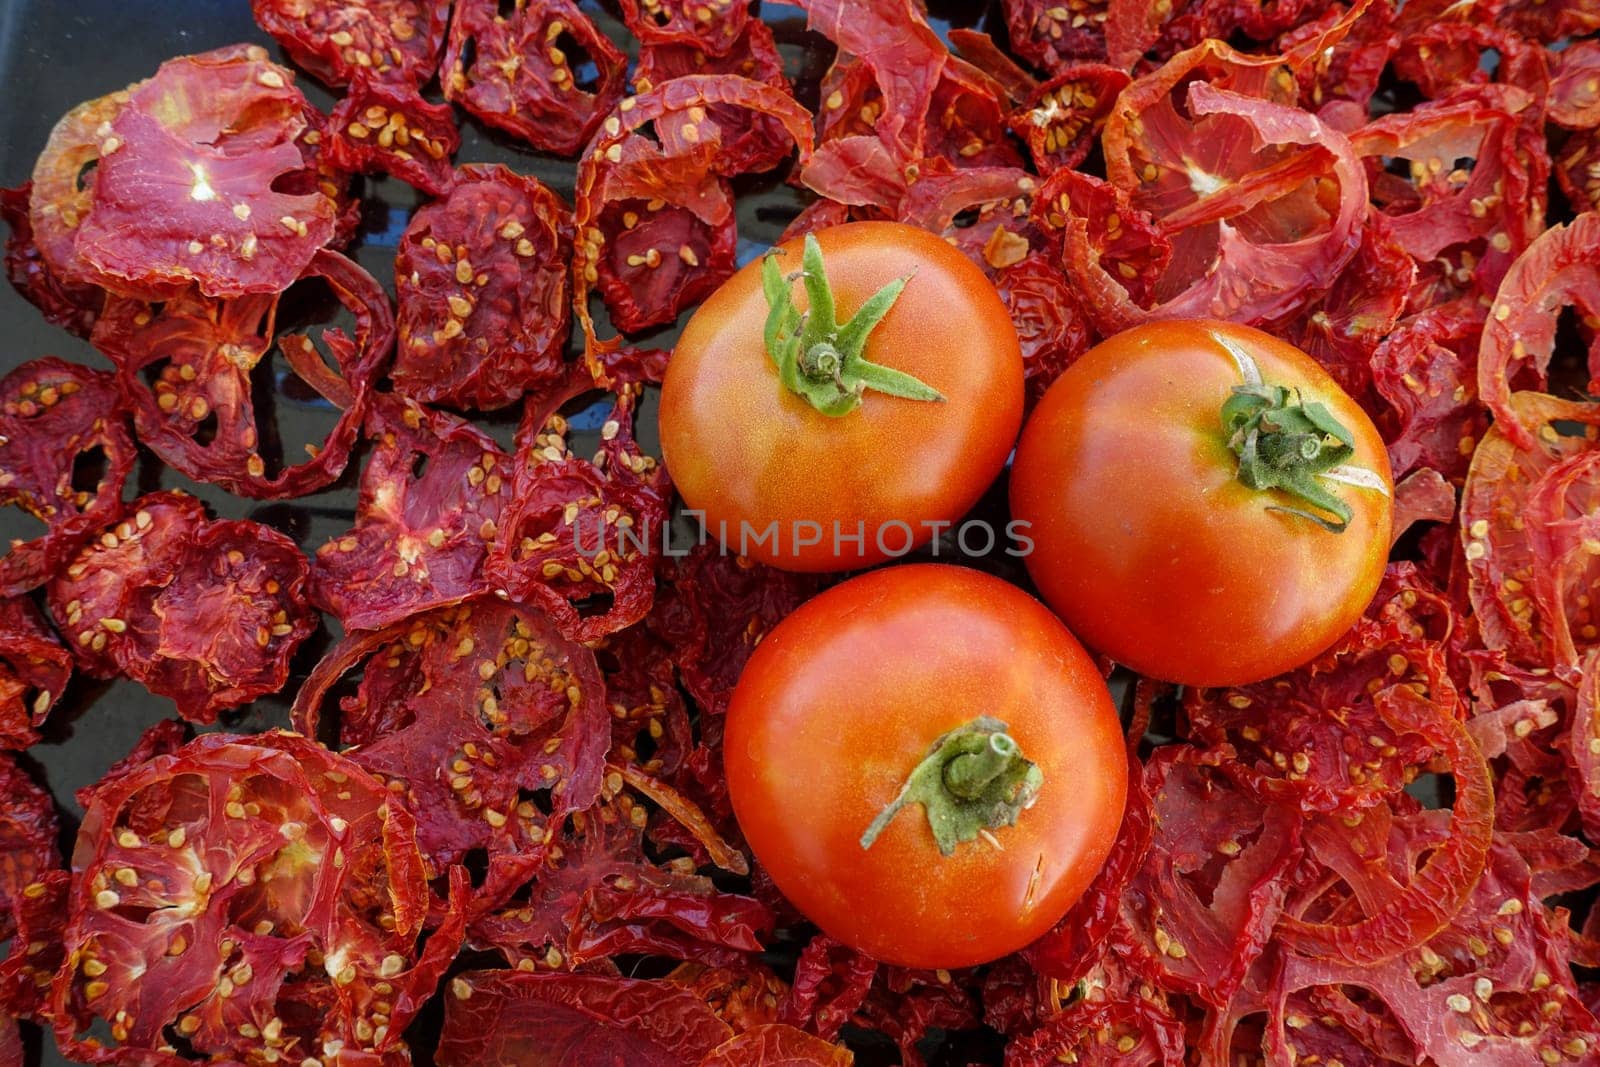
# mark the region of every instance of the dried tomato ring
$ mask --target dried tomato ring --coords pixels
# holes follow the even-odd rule
[[[77,841],[65,947],[74,963],[56,974],[50,1007],[57,1040],[67,1055],[92,1061],[157,1062],[176,1034],[199,1056],[237,1062],[267,1062],[321,1052],[330,1041],[364,1063],[405,1062],[402,1034],[459,947],[464,916],[459,891],[451,913],[419,953],[416,941],[427,912],[427,876],[410,816],[386,787],[350,761],[294,733],[270,733],[247,737],[208,733],[171,754],[159,755],[90,792]]]
[[[450,605],[487,589],[482,569],[512,487],[511,461],[494,440],[461,419],[397,398],[381,397],[369,417],[367,431],[376,446],[363,471],[355,527],[318,548],[312,570],[312,599],[350,630],[372,630],[431,608]]]
[[[324,329],[321,339],[334,360],[331,367],[309,337],[285,334],[277,338],[278,352],[305,388],[340,413],[323,444],[307,446],[311,458],[293,465],[271,451],[280,446],[273,428],[257,425],[253,372],[272,349],[279,296],[256,295],[230,300],[207,299],[192,291],[165,302],[159,309],[135,300],[111,300],[97,326],[94,343],[119,366],[118,384],[131,402],[140,439],[166,463],[195,480],[214,483],[246,497],[272,499],[302,495],[327,485],[343,473],[373,387],[392,350],[394,327],[388,298],[377,282],[354,262],[337,253],[320,250],[301,278],[320,278],[357,321],[354,340],[337,328]],[[269,471],[268,458],[285,461],[281,470]]]
[[[348,84],[366,71],[383,80],[421,87],[436,71],[450,6],[449,0],[341,0],[335,4],[312,0],[252,0],[251,5],[256,22],[277,40],[295,63],[335,89]]]
[[[0,749],[23,749],[38,740],[37,728],[42,724],[63,693],[72,671],[72,656],[60,642],[32,601],[24,597],[0,598]]]
[[[395,260],[399,343],[392,378],[398,390],[420,401],[484,410],[502,407],[563,377],[571,317],[566,263],[571,247],[571,222],[563,202],[538,180],[514,173],[504,166],[472,165],[461,169],[447,198],[418,210],[401,239]]]
[[[0,790],[8,800],[0,814],[0,936],[10,938],[16,931],[14,913],[30,887],[62,863],[57,843],[58,821],[55,805],[49,793],[39,786],[11,753],[0,753]]]
[[[1047,175],[1057,169],[1078,167],[1093,147],[1118,95],[1131,81],[1125,72],[1102,64],[1084,63],[1070,65],[1036,88],[1021,107],[1008,118],[1009,128],[1027,143],[1031,157],[1040,174]]]
[[[539,427],[525,427],[513,485],[485,571],[492,588],[522,602],[542,607],[569,638],[591,641],[639,621],[648,612],[654,596],[657,544],[667,519],[667,479],[657,460],[640,452],[633,438],[633,420],[639,389],[625,388],[601,428],[602,442],[594,463],[571,454],[566,442],[567,422],[557,415]]]
[[[52,274],[66,285],[99,284],[98,272],[76,250],[76,237],[93,204],[97,169],[110,123],[127,104],[131,91],[145,83],[137,83],[133,86],[77,105],[57,122],[34,166],[28,216],[39,252]],[[134,286],[132,295],[138,295],[141,287]]]
[[[691,49],[712,60],[728,55],[748,27],[758,20],[750,20],[750,7],[744,0],[621,0],[622,15],[627,27],[646,48],[669,45]]]
[[[569,155],[581,148],[624,93],[627,59],[571,0],[512,0],[512,10],[500,15],[501,0],[457,0],[440,79],[446,96],[486,123],[522,138],[538,149]],[[591,80],[583,75],[586,64],[596,68]]]
[[[15,595],[43,584],[83,538],[115,513],[136,453],[112,375],[49,357],[22,364],[0,380],[0,504],[15,504],[47,525],[46,533],[31,541],[15,543],[0,560],[0,596]],[[93,484],[79,484],[92,476]]]
[[[516,856],[543,844],[545,815],[533,801],[538,793],[559,816],[593,805],[600,794],[610,733],[603,682],[592,652],[560,636],[548,618],[536,609],[488,599],[421,614],[375,632],[349,636],[318,664],[296,698],[293,721],[310,736],[320,729],[328,692],[348,670],[362,667],[359,688],[339,705],[338,732],[349,758],[386,783],[417,817],[419,847],[436,867],[458,862],[474,849],[486,849],[491,857],[490,885],[504,877],[496,857],[506,855],[514,872],[526,873]]]
[[[75,251],[95,271],[89,279],[112,289],[176,294],[193,283],[204,295],[224,297],[281,291],[297,278],[334,234],[334,204],[319,191],[291,195],[274,190],[274,183],[306,167],[296,140],[306,127],[305,102],[289,71],[272,63],[258,46],[238,46],[167,61],[151,79],[131,89],[99,143],[91,206],[74,232]],[[158,198],[164,210],[151,212],[152,197]]]
[[[450,105],[428,103],[409,85],[380,81],[364,72],[357,75],[348,93],[340,100],[327,121],[326,160],[333,167],[352,172],[380,172],[390,174],[431,195],[441,196],[454,180],[450,159],[460,147],[460,137]]]
[[[174,700],[182,717],[201,724],[213,721],[219,712],[280,689],[287,680],[289,659],[318,623],[304,598],[309,566],[296,545],[281,533],[247,520],[208,522],[197,500],[167,492],[140,499],[73,560],[50,587],[50,611],[69,634],[84,670],[101,677],[117,671]]]
[[[17,188],[0,190],[0,221],[4,221],[10,232],[5,245],[5,267],[8,280],[19,293],[42,312],[46,320],[82,337],[88,337],[105,297],[104,291],[94,285],[66,283],[57,276],[35,241],[29,209],[33,186],[30,181]]]

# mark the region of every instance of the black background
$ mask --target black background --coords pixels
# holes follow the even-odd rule
[[[54,123],[71,107],[150,76],[164,59],[243,41],[259,42],[288,66],[280,49],[255,24],[246,0],[0,0],[0,186],[26,182]],[[55,796],[62,820],[62,848],[69,857],[80,814],[72,791],[98,780],[151,724],[173,715],[172,703],[127,680],[101,682],[77,675],[24,762]],[[342,480],[323,492],[282,502],[244,500],[176,475],[142,450],[126,495],[180,487],[205,501],[219,518],[251,518],[282,530],[309,551],[351,526],[360,449]],[[391,293],[394,246],[423,196],[395,179],[362,179],[363,225],[353,254]],[[104,369],[110,365],[86,343],[48,323],[7,285],[0,285],[0,375],[39,355],[55,355]],[[782,171],[737,183],[741,263],[768,246],[806,202],[805,195],[784,183]],[[455,162],[502,162],[541,179],[571,202],[574,162],[534,152],[478,125],[458,110],[464,142]],[[806,31],[800,9],[766,4],[761,16],[772,25],[801,102],[815,108],[817,82],[833,56],[828,41]],[[308,670],[339,635],[336,624],[328,622],[300,651],[284,693],[228,713],[212,728],[246,733],[288,724],[289,701]],[[320,441],[332,421],[330,411],[281,389],[268,400],[289,455],[304,441]],[[941,35],[952,26],[978,26],[1000,35],[997,3],[930,3],[932,20]],[[996,1042],[973,1034],[929,1048],[936,1064],[998,1063]],[[16,509],[0,509],[0,544],[37,535],[43,527]],[[50,1037],[24,1024],[30,1065],[65,1065]],[[612,10],[587,0],[581,6],[633,56],[638,49]],[[327,301],[311,299],[287,309],[279,328],[326,321]],[[853,1040],[861,1067],[896,1062],[896,1054],[875,1042]],[[508,443],[516,408],[476,422]],[[310,76],[301,74],[298,85],[326,112],[336,98]],[[597,431],[604,407],[572,412],[575,431]],[[431,1034],[413,1033],[416,1062],[430,1063]],[[647,405],[639,430],[647,448],[654,440],[653,416]],[[644,338],[651,344],[670,346],[674,329]],[[582,455],[590,444],[574,431],[574,451]],[[436,83],[425,94],[438,99]]]

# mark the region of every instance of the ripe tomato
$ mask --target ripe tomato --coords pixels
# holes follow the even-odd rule
[[[855,568],[901,555],[971,508],[1003,467],[1021,423],[1024,378],[1019,343],[1005,306],[981,271],[947,242],[925,231],[897,223],[867,222],[827,228],[803,254],[800,240],[780,245],[773,257],[745,266],[699,308],[686,326],[673,352],[660,397],[661,444],[666,465],[680,494],[731,550],[789,570],[822,571]],[[806,261],[806,278],[784,282]],[[866,330],[858,358],[850,349]]]
[[[1026,564],[1043,597],[1088,645],[1143,674],[1192,685],[1235,685],[1258,681],[1299,666],[1330,646],[1363,612],[1382,578],[1390,540],[1392,485],[1385,445],[1368,417],[1308,355],[1260,331],[1216,321],[1171,321],[1142,325],[1111,338],[1084,355],[1051,386],[1029,420],[1016,454],[1010,488],[1013,519],[1027,522],[1034,545]]]
[[[989,961],[1025,946],[1056,923],[1098,873],[1118,832],[1126,796],[1128,764],[1119,722],[1105,685],[1084,649],[1045,607],[1014,586],[978,572],[941,564],[907,564],[858,576],[815,597],[776,626],[754,651],[733,693],[726,719],[725,768],[736,817],[754,853],[789,900],[829,934],[882,960],[914,967],[960,967]]]

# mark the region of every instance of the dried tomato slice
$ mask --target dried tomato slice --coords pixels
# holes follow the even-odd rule
[[[1464,85],[1497,82],[1517,86],[1540,98],[1556,88],[1551,82],[1547,52],[1499,26],[1445,20],[1408,32],[1391,62],[1396,75],[1416,84],[1427,97],[1437,99]],[[1497,57],[1492,76],[1483,69],[1482,54],[1491,50]],[[1558,102],[1553,98],[1548,102],[1559,110]]]
[[[1002,5],[1012,48],[1018,56],[1034,66],[1056,73],[1075,62],[1084,60],[1099,61],[1107,58],[1106,29],[1110,5],[1109,0],[1066,0],[1060,4],[1052,0],[1003,0]]]
[[[1307,812],[1354,812],[1393,797],[1408,785],[1416,767],[1426,765],[1439,752],[1430,738],[1391,722],[1380,713],[1378,692],[1402,684],[1448,708],[1457,706],[1457,694],[1438,648],[1410,636],[1402,627],[1363,619],[1331,650],[1288,676],[1250,686],[1224,690],[1195,690],[1186,694],[1184,706],[1190,721],[1192,738],[1215,749],[1226,745],[1234,754],[1221,769],[1265,801],[1285,803]]]
[[[835,1045],[785,1025],[772,1023],[758,1026],[739,1034],[710,1052],[697,1067],[851,1067],[855,1060],[852,1052],[843,1046]]]
[[[1373,353],[1371,367],[1374,387],[1394,412],[1397,428],[1387,433],[1392,470],[1397,478],[1416,468],[1430,467],[1458,481],[1464,475],[1476,445],[1489,422],[1478,400],[1473,364],[1484,318],[1484,309],[1476,300],[1456,300],[1404,320]]]
[[[201,724],[213,721],[219,712],[280,689],[287,680],[289,660],[317,623],[303,595],[309,567],[296,545],[281,533],[247,520],[207,522],[199,502],[177,493],[162,493],[136,500],[117,523],[84,548],[50,587],[50,611],[73,639],[71,645],[87,673],[102,676],[120,672],[175,702],[182,717]]]
[[[566,443],[567,423],[558,414],[540,426],[525,424],[521,432],[513,485],[494,546],[485,565],[485,574],[496,593],[545,609],[569,638],[590,641],[636,622],[648,613],[654,594],[659,542],[666,524],[668,486],[664,469],[654,458],[639,452],[632,432],[639,388],[625,387],[601,428],[601,447],[593,462],[572,455]]]
[[[1136,303],[1145,304],[1154,298],[1156,284],[1172,260],[1173,247],[1150,213],[1134,207],[1125,191],[1110,183],[1077,171],[1062,169],[1055,172],[1039,190],[1034,209],[1036,219],[1051,230],[1064,233],[1065,255],[1098,264],[1106,273],[1114,273],[1118,283]]]
[[[371,72],[380,79],[419,87],[430,79],[437,67],[450,7],[449,0],[340,0],[334,4],[307,0],[251,0],[252,13],[260,27],[275,38],[296,64],[333,88],[344,87],[364,72]]]
[[[0,935],[8,939],[16,933],[15,910],[22,905],[30,886],[61,865],[61,856],[57,845],[58,821],[54,802],[10,753],[0,753],[0,790],[8,800],[0,817]]]
[[[133,299],[110,301],[96,328],[94,343],[119,366],[118,383],[133,407],[140,440],[176,471],[250,498],[273,499],[303,495],[332,483],[344,471],[376,379],[391,353],[395,329],[388,298],[376,281],[354,262],[337,253],[320,250],[301,278],[322,279],[339,303],[357,319],[354,340],[337,327],[324,329],[321,338],[332,357],[332,366],[307,336],[289,333],[276,337],[277,350],[291,369],[307,402],[339,408],[337,419],[321,446],[307,445],[308,461],[289,464],[273,427],[257,425],[255,372],[273,349],[278,302],[276,294],[215,301],[190,292],[164,302],[159,309]]]
[[[65,282],[57,276],[35,241],[29,209],[32,187],[31,180],[16,188],[0,190],[0,218],[10,230],[5,246],[5,267],[8,279],[19,293],[42,312],[46,320],[82,337],[88,337],[105,297],[104,291],[93,285]]]
[[[10,953],[0,964],[0,1011],[15,1018],[40,1019],[46,1008],[53,977],[65,961],[65,952],[62,942],[68,911],[67,904],[71,878],[66,870],[51,869],[41,873],[37,880],[23,886],[15,899],[7,929],[12,940]],[[20,1049],[14,1067],[24,1067]],[[4,1054],[0,1050],[0,1063],[5,1063]]]
[[[1575,130],[1592,129],[1600,125],[1600,78],[1600,42],[1590,41],[1574,42],[1555,57],[1547,106],[1550,120],[1560,125]]]
[[[1009,117],[1008,126],[1026,142],[1033,161],[1040,174],[1046,175],[1060,168],[1072,169],[1082,163],[1096,143],[1117,96],[1130,82],[1128,75],[1119,69],[1101,64],[1070,64],[1032,92],[1024,105]]]
[[[1583,130],[1569,134],[1555,161],[1555,174],[1566,200],[1574,212],[1580,213],[1600,210],[1600,139],[1595,130]]]
[[[625,790],[600,805],[572,815],[570,831],[563,831],[560,810],[546,822],[532,820],[526,828],[537,840],[547,830],[550,847],[535,852],[536,865],[525,885],[470,927],[474,944],[496,949],[519,966],[587,967],[609,957],[636,953],[730,967],[760,951],[773,926],[772,910],[757,900],[719,890],[687,855],[660,863],[652,862],[642,850],[642,832],[650,820],[649,811]],[[608,774],[607,795],[619,787],[620,770]],[[682,797],[673,799],[673,806],[700,818]],[[654,782],[652,792],[665,788]]]
[[[57,122],[37,160],[32,174],[29,216],[32,233],[43,262],[63,286],[98,285],[96,269],[82,258],[76,247],[76,233],[90,213],[105,133],[128,101],[132,89],[145,83],[137,83],[133,86],[77,105]]]
[[[1374,351],[1394,333],[1417,273],[1415,264],[1394,235],[1385,215],[1369,210],[1362,229],[1361,242],[1354,257],[1342,269],[1324,295],[1304,307],[1283,332],[1301,348],[1319,361],[1349,394],[1363,400],[1370,398],[1374,373]]]
[[[1600,315],[1600,269],[1591,253],[1600,237],[1600,215],[1585,213],[1565,225],[1556,225],[1540,234],[1512,264],[1501,282],[1484,327],[1478,360],[1478,392],[1511,442],[1523,450],[1536,447],[1534,431],[1513,399],[1513,389],[1544,386],[1546,370],[1555,347],[1558,312],[1572,304],[1586,316]],[[1600,354],[1590,353],[1590,376],[1600,380]]]
[[[1007,1064],[1013,1067],[1042,1067],[1065,1062],[1107,1067],[1149,1067],[1156,1064],[1177,1067],[1185,1062],[1185,1038],[1181,1021],[1152,1000],[1137,998],[1129,1000],[1081,1000],[1051,1017],[1044,1024],[1007,1047]]]
[[[91,207],[74,232],[75,251],[108,289],[131,287],[174,295],[192,283],[209,297],[279,292],[297,278],[334,234],[334,204],[319,192],[288,194],[275,191],[273,183],[304,168],[305,160],[295,141],[306,127],[305,102],[289,71],[270,62],[261,47],[244,46],[170,60],[150,80],[132,88],[99,144]]]
[[[1460,531],[1472,607],[1486,648],[1506,650],[1517,661],[1556,671],[1573,681],[1583,652],[1597,642],[1589,594],[1596,562],[1583,543],[1594,538],[1588,508],[1600,483],[1600,450],[1594,447],[1600,426],[1600,409],[1538,393],[1514,393],[1508,401],[1509,418],[1495,423],[1475,451],[1463,493]],[[1517,432],[1531,437],[1531,447],[1521,448],[1516,443]],[[1576,425],[1581,432],[1558,431],[1557,422]]]
[[[1064,370],[1090,347],[1093,338],[1090,323],[1075,291],[1058,266],[1047,255],[1035,253],[996,272],[995,284],[1016,328],[1023,356],[1026,389],[1030,401],[1036,401]]]
[[[1160,747],[1144,764],[1145,789],[1152,798],[1153,837],[1143,864],[1122,896],[1113,949],[1164,988],[1180,991],[1217,1007],[1225,1007],[1266,943],[1279,916],[1290,873],[1300,857],[1300,816],[1290,808],[1263,804],[1205,765],[1197,750],[1178,745]]]
[[[723,154],[724,136],[737,137],[743,123],[724,131],[730,107],[777,119],[798,147],[802,164],[810,156],[811,116],[785,92],[763,83],[731,75],[693,75],[675,78],[622,103],[579,162],[576,186],[574,284],[579,292],[577,307],[590,361],[621,341],[597,339],[586,296],[595,284],[601,285],[613,323],[625,333],[668,321],[731,274],[736,237],[732,199],[723,178],[735,172],[740,161]],[[659,142],[641,130],[651,126]],[[724,119],[712,121],[713,107]]]
[[[380,397],[369,417],[367,432],[376,445],[363,472],[354,528],[319,547],[312,570],[312,598],[350,630],[372,630],[428,609],[455,603],[487,589],[482,568],[511,492],[510,461],[494,440],[461,419],[398,398]]]
[[[1337,958],[1288,956],[1277,981],[1278,991],[1353,988],[1362,992],[1365,1011],[1340,1010],[1343,1017],[1358,1026],[1375,1002],[1399,1024],[1396,1029],[1371,1021],[1372,1037],[1401,1053],[1403,1062],[1466,1063],[1479,1056],[1486,1062],[1580,1062],[1600,1040],[1600,1023],[1585,1005],[1572,980],[1565,935],[1532,888],[1528,863],[1505,841],[1490,849],[1484,872],[1454,920],[1425,945],[1381,964],[1354,964]],[[1404,891],[1395,884],[1390,864],[1438,844],[1437,822],[1421,822],[1424,816],[1393,820],[1370,818],[1356,832],[1370,849],[1367,855],[1350,854],[1351,829],[1338,824],[1314,829],[1312,839],[1343,878],[1361,886],[1364,895],[1381,904]],[[1296,1022],[1311,1020],[1282,1010],[1271,1035],[1281,1053],[1296,1035]]]
[[[0,749],[24,749],[39,739],[37,728],[42,724],[63,693],[72,671],[72,656],[60,642],[32,601],[24,597],[0,598]]]
[[[48,591],[48,610],[81,668],[94,677],[111,677],[119,671],[120,658],[112,646],[124,642],[128,618],[144,589],[163,586],[170,576],[171,563],[207,521],[204,506],[191,496],[175,491],[147,495],[136,500],[126,511],[132,518],[91,541],[52,579]]]
[[[1373,695],[1379,714],[1394,727],[1419,733],[1446,757],[1456,784],[1448,837],[1413,872],[1410,857],[1406,864],[1407,884],[1383,904],[1362,909],[1364,916],[1353,920],[1309,921],[1290,913],[1279,918],[1279,943],[1302,955],[1332,958],[1359,965],[1379,963],[1415,948],[1444,929],[1466,903],[1484,869],[1492,841],[1494,814],[1494,785],[1487,764],[1471,735],[1455,716],[1456,708],[1438,704],[1404,686],[1393,686]]]
[[[441,609],[372,633],[349,636],[318,664],[296,698],[295,724],[311,736],[318,731],[329,691],[351,668],[364,666],[358,691],[340,703],[339,736],[348,757],[387,783],[417,817],[419,846],[437,869],[459,861],[475,848],[495,856],[533,849],[543,842],[543,816],[532,799],[543,790],[558,816],[589,806],[599,797],[610,736],[602,681],[592,653],[560,636],[541,611],[489,600]]]
[[[539,149],[569,156],[581,149],[624,93],[627,59],[571,0],[514,0],[504,15],[501,0],[457,0],[440,78],[446,98],[458,103],[483,122],[522,138]],[[592,64],[594,75],[584,72]]]
[[[1157,278],[1150,306],[1138,304],[1123,280],[1098,261],[1077,224],[1067,228],[1067,264],[1101,330],[1107,332],[1152,318],[1206,316],[1250,322],[1269,321],[1295,312],[1313,292],[1327,287],[1355,252],[1365,208],[1366,182],[1348,139],[1312,115],[1259,94],[1294,84],[1285,67],[1240,55],[1215,41],[1176,56],[1159,70],[1136,81],[1118,97],[1104,133],[1107,174],[1112,184],[1127,191],[1131,206],[1154,217],[1173,248],[1172,260]],[[1186,87],[1183,110],[1173,95]],[[1208,73],[1217,80],[1187,80]]]
[[[647,42],[642,46],[634,82],[635,93],[643,93],[674,78],[692,75],[733,75],[757,81],[793,95],[770,27],[758,20],[748,20],[720,54],[708,53],[694,44],[682,41],[648,39],[643,32],[638,35]],[[772,169],[788,157],[791,141],[781,122],[774,116],[753,112],[731,105],[717,104],[707,108],[708,119],[721,130],[723,167],[727,172],[758,172]],[[724,33],[728,23],[742,20],[743,8],[734,7],[740,14],[709,24]]]
[[[1367,160],[1373,200],[1389,217],[1396,237],[1420,265],[1441,263],[1447,276],[1435,284],[1452,293],[1488,294],[1499,284],[1509,265],[1544,228],[1545,191],[1549,170],[1539,116],[1529,94],[1510,85],[1467,86],[1409,112],[1386,115],[1351,135],[1356,152]],[[1383,165],[1398,158],[1408,164],[1409,181]],[[1442,298],[1424,294],[1425,303],[1443,302]],[[1470,168],[1455,165],[1470,159]]]
[[[450,979],[443,1029],[436,1057],[440,1067],[472,1067],[491,1062],[516,1063],[524,1062],[524,1051],[534,1048],[547,1062],[625,1063],[632,1067],[683,1067],[697,1064],[734,1036],[732,1029],[691,993],[658,982],[601,975],[540,974],[502,970],[467,972]]]
[[[426,874],[410,817],[391,792],[357,765],[296,734],[271,733],[250,737],[206,734],[173,754],[158,756],[92,792],[79,833],[66,946],[74,965],[57,973],[50,1003],[58,1043],[70,1055],[96,1061],[165,1062],[158,1052],[178,1039],[200,1056],[240,1062],[296,1061],[332,1049],[341,1062],[385,1063],[384,1054],[405,1055],[401,1034],[460,945],[464,879],[455,880],[456,909],[419,954],[415,943],[426,913]]]
[[[14,542],[0,561],[0,596],[14,596],[45,583],[84,538],[115,513],[135,457],[135,448],[113,379],[105,373],[49,357],[22,364],[0,379],[0,505],[13,504],[46,524],[44,535],[25,542]],[[93,477],[93,485],[80,484]]]
[[[723,554],[707,543],[674,560],[663,577],[664,589],[658,609],[649,623],[670,645],[684,686],[704,715],[720,716],[747,659],[759,641],[785,617],[818,590],[813,577],[783,572],[740,557]]]
[[[526,393],[557,382],[565,372],[564,352],[571,322],[567,272],[571,243],[570,217],[559,197],[536,179],[516,174],[503,166],[473,165],[460,169],[447,198],[418,210],[402,237],[395,259],[399,341],[392,377],[398,390],[418,400],[488,410],[505,406]]]
[[[380,172],[392,175],[429,194],[437,197],[445,193],[454,179],[450,159],[460,147],[460,136],[449,104],[430,104],[410,85],[380,81],[364,71],[356,76],[347,95],[342,98],[329,117],[326,154],[329,165],[353,172]]]
[[[736,48],[747,27],[759,21],[750,19],[750,5],[740,0],[713,0],[709,3],[697,3],[692,0],[621,0],[621,14],[628,29],[648,49],[666,45],[690,49],[713,60],[725,56]]]

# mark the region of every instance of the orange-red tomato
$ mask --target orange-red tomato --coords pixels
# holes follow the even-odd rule
[[[1381,581],[1390,542],[1392,487],[1386,448],[1368,417],[1312,359],[1292,346],[1255,329],[1211,321],[1173,321],[1143,325],[1109,339],[1086,354],[1050,387],[1028,422],[1016,453],[1010,487],[1013,518],[1026,522],[1033,546],[1026,565],[1043,597],[1088,645],[1145,675],[1195,685],[1234,685],[1257,681],[1297,667],[1328,647],[1359,618]],[[1271,411],[1262,394],[1234,401],[1239,416],[1260,412],[1256,422],[1224,427],[1223,405],[1255,377],[1288,408]],[[1236,448],[1245,449],[1253,426],[1256,463],[1247,465],[1257,484],[1292,478],[1320,500],[1247,484]],[[1321,420],[1313,404],[1348,436],[1348,446],[1294,410]]]
[[[925,231],[897,223],[866,222],[837,226],[816,234],[838,321],[847,321],[883,286],[907,278],[904,289],[865,341],[864,360],[909,375],[942,395],[942,400],[909,399],[868,388],[853,411],[827,415],[783,383],[764,336],[770,308],[763,286],[764,261],[746,265],[696,311],[675,346],[659,399],[662,454],[677,489],[689,507],[703,512],[707,528],[735,551],[788,570],[819,571],[856,568],[904,553],[971,508],[1003,467],[1022,421],[1023,373],[1019,342],[1005,306],[980,270],[947,242]],[[785,277],[802,266],[801,241],[791,241],[777,248],[778,268]],[[809,313],[811,302],[800,280],[787,284],[797,309]],[[820,369],[814,382],[830,387]],[[775,537],[761,537],[775,523]]]
[[[1014,586],[982,573],[941,564],[907,564],[858,576],[813,598],[777,626],[756,648],[732,696],[726,720],[725,765],[734,811],[757,859],[789,900],[829,934],[882,960],[915,967],[958,967],[985,962],[1019,949],[1047,931],[1079,897],[1102,865],[1121,825],[1129,766],[1118,719],[1103,680],[1078,642],[1045,607]],[[989,732],[958,733],[952,743],[999,755],[1001,732],[1038,771],[1038,780],[1000,798],[1013,803],[1014,824],[984,823],[944,854],[922,803],[890,807],[920,764],[924,783],[945,794],[933,802],[945,811],[953,783],[972,792],[976,780],[943,756],[923,764],[938,739],[986,717]],[[957,823],[985,801],[975,799],[954,810]],[[997,782],[1013,781],[1021,766],[1012,763]]]

